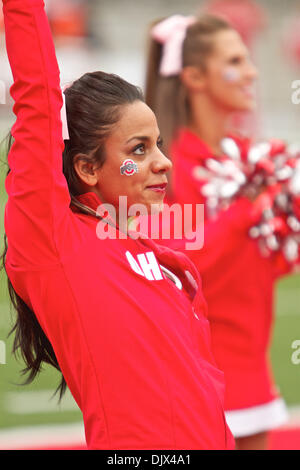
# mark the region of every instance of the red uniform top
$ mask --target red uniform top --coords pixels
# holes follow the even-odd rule
[[[240,197],[227,211],[222,211],[216,219],[209,219],[207,209],[203,250],[185,252],[193,260],[199,270],[202,279],[204,295],[208,305],[208,316],[210,321],[213,351],[217,364],[225,373],[226,394],[225,405],[226,410],[247,408],[271,401],[276,395],[267,360],[267,352],[271,333],[274,284],[277,277],[289,268],[284,264],[279,266],[280,256],[263,257],[259,249],[257,241],[251,239],[248,234],[249,228],[255,220],[254,205],[248,200]],[[201,186],[208,181],[200,180],[195,169],[204,165],[206,159],[213,156],[212,152],[194,133],[183,129],[172,146],[171,152],[173,163],[173,193],[174,201],[184,204],[205,204],[206,210],[206,201],[201,192]],[[236,139],[243,158],[250,142],[245,139]],[[171,242],[172,248],[180,248],[180,243]]]
[[[6,180],[8,199],[5,214],[5,228],[8,239],[6,270],[15,290],[35,313],[54,350],[66,381],[83,414],[89,449],[224,449],[233,447],[233,438],[224,421],[223,404],[223,374],[216,367],[210,351],[210,338],[205,304],[197,271],[187,257],[155,244],[150,240],[116,239],[101,240],[95,235],[99,222],[96,218],[70,210],[70,196],[62,170],[63,141],[60,114],[62,103],[57,62],[49,28],[41,0],[3,0],[7,48],[14,79],[11,94],[15,101],[14,109],[17,119],[12,132],[15,140],[9,155],[10,172]],[[182,291],[163,275],[160,264],[175,273],[184,285]],[[95,209],[101,203],[93,193],[87,193],[79,199]]]

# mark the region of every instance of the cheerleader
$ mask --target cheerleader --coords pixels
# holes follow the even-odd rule
[[[167,144],[166,150],[173,162],[172,185],[169,201],[183,204],[205,204],[205,241],[203,250],[185,251],[195,263],[202,277],[204,294],[207,301],[212,337],[213,352],[219,367],[224,371],[226,384],[225,405],[227,421],[235,437],[238,449],[265,449],[267,445],[267,431],[285,422],[286,418],[286,407],[274,383],[268,357],[273,318],[273,306],[274,284],[277,278],[286,268],[279,270],[276,256],[263,257],[256,241],[248,237],[249,228],[260,215],[261,195],[252,201],[246,197],[240,197],[229,208],[218,213],[205,197],[203,187],[208,183],[206,162],[209,158],[221,162],[231,158],[223,149],[224,138],[228,135],[228,123],[234,112],[251,111],[255,104],[254,85],[258,72],[250,60],[247,48],[236,31],[222,19],[207,15],[197,18],[176,15],[156,23],[152,26],[146,86],[146,101],[156,114],[161,132]],[[237,136],[232,136],[230,151],[245,159],[251,140]],[[163,241],[174,248],[181,249],[180,241]]]
[[[5,213],[6,249],[4,257],[11,295],[17,310],[15,348],[20,350],[25,360],[30,381],[38,373],[43,362],[49,363],[62,372],[61,394],[67,384],[83,414],[88,449],[233,449],[233,438],[225,422],[223,408],[223,374],[216,366],[211,353],[206,307],[197,270],[186,256],[156,245],[151,240],[136,238],[126,226],[127,218],[120,218],[119,197],[126,197],[128,206],[137,204],[161,206],[165,195],[166,175],[172,164],[161,152],[161,139],[154,114],[144,102],[140,90],[116,76],[99,72],[89,73],[77,80],[65,91],[67,119],[63,141],[60,112],[63,103],[54,48],[42,0],[3,0],[7,51],[14,79],[11,94],[15,102],[14,109],[17,118],[12,130],[13,142],[8,158],[9,170],[6,182],[8,197]]]

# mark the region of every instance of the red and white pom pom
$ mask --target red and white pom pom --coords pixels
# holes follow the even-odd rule
[[[206,197],[209,210],[214,215],[231,205],[239,196],[247,196],[256,201],[255,209],[260,215],[260,222],[251,228],[249,232],[250,237],[257,239],[263,254],[267,256],[273,252],[281,250],[287,262],[294,262],[299,259],[300,253],[300,148],[293,146],[287,147],[283,141],[277,140],[271,140],[253,145],[249,148],[246,158],[242,159],[239,148],[234,140],[226,137],[222,142],[224,157],[208,158],[205,163],[205,168],[201,168],[200,180],[204,178],[208,181],[201,188],[202,195]],[[264,193],[264,197],[260,197],[260,193]]]

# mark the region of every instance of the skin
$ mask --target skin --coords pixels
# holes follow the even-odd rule
[[[268,446],[268,433],[259,433],[254,435],[236,439],[236,450],[267,450]]]
[[[127,206],[134,204],[143,204],[149,213],[153,204],[157,208],[162,208],[166,188],[156,189],[149,187],[154,185],[167,184],[167,173],[172,167],[171,161],[161,152],[162,142],[155,115],[147,105],[140,100],[122,107],[120,120],[113,126],[105,144],[105,150],[106,158],[104,164],[99,168],[79,159],[75,160],[75,169],[83,184],[84,190],[95,192],[101,201],[113,205],[118,213],[119,196],[127,196]],[[119,170],[125,159],[132,159],[138,165],[138,172],[130,176],[122,175]]]
[[[185,87],[190,105],[189,128],[212,148],[216,155],[221,154],[220,142],[227,132],[229,120],[235,112],[250,111],[255,108],[255,100],[254,85],[258,72],[250,60],[248,50],[237,32],[231,29],[216,33],[213,39],[213,50],[206,60],[204,69],[199,66],[187,66],[182,70],[181,79]]]
[[[257,71],[250,59],[248,50],[237,32],[233,30],[229,30],[218,33],[215,38],[213,51],[206,61],[206,73],[204,74],[205,90],[213,102],[222,110],[229,113],[236,111],[247,111],[252,110],[255,106],[255,96],[253,87],[254,81],[257,77]],[[232,72],[230,77],[228,72]]]
[[[181,74],[181,80],[185,87],[190,107],[189,128],[194,133],[212,149],[215,155],[223,155],[220,143],[227,133],[228,125],[233,114],[237,112],[252,111],[255,107],[255,100],[254,85],[258,72],[250,60],[248,50],[237,32],[233,30],[225,30],[215,34],[212,53],[207,58],[204,69],[199,66],[189,66],[184,68]],[[241,450],[263,450],[267,448],[267,432],[236,439],[236,449]]]

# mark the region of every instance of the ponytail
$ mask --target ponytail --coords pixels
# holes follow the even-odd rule
[[[179,75],[175,75],[167,77],[161,76],[159,72],[160,63],[162,57],[163,45],[150,36],[148,46],[148,57],[146,74],[145,93],[145,100],[147,105],[153,110],[156,115],[164,144],[163,150],[166,155],[169,153],[169,146],[178,128],[185,124],[186,120],[186,107],[185,92]],[[160,19],[151,25],[151,29],[161,21]]]
[[[164,143],[164,152],[168,155],[172,140],[176,138],[177,133],[180,127],[187,125],[189,116],[189,105],[185,88],[181,80],[180,72],[169,76],[161,76],[159,70],[164,46],[151,36],[151,32],[154,27],[164,19],[154,22],[151,26],[149,35],[148,54],[145,90],[146,102],[156,115],[158,123]],[[214,44],[213,40],[216,33],[233,28],[225,20],[211,15],[203,15],[187,26],[185,38],[182,44],[182,67],[189,66],[198,66],[205,70],[207,56],[208,57],[212,52]]]

